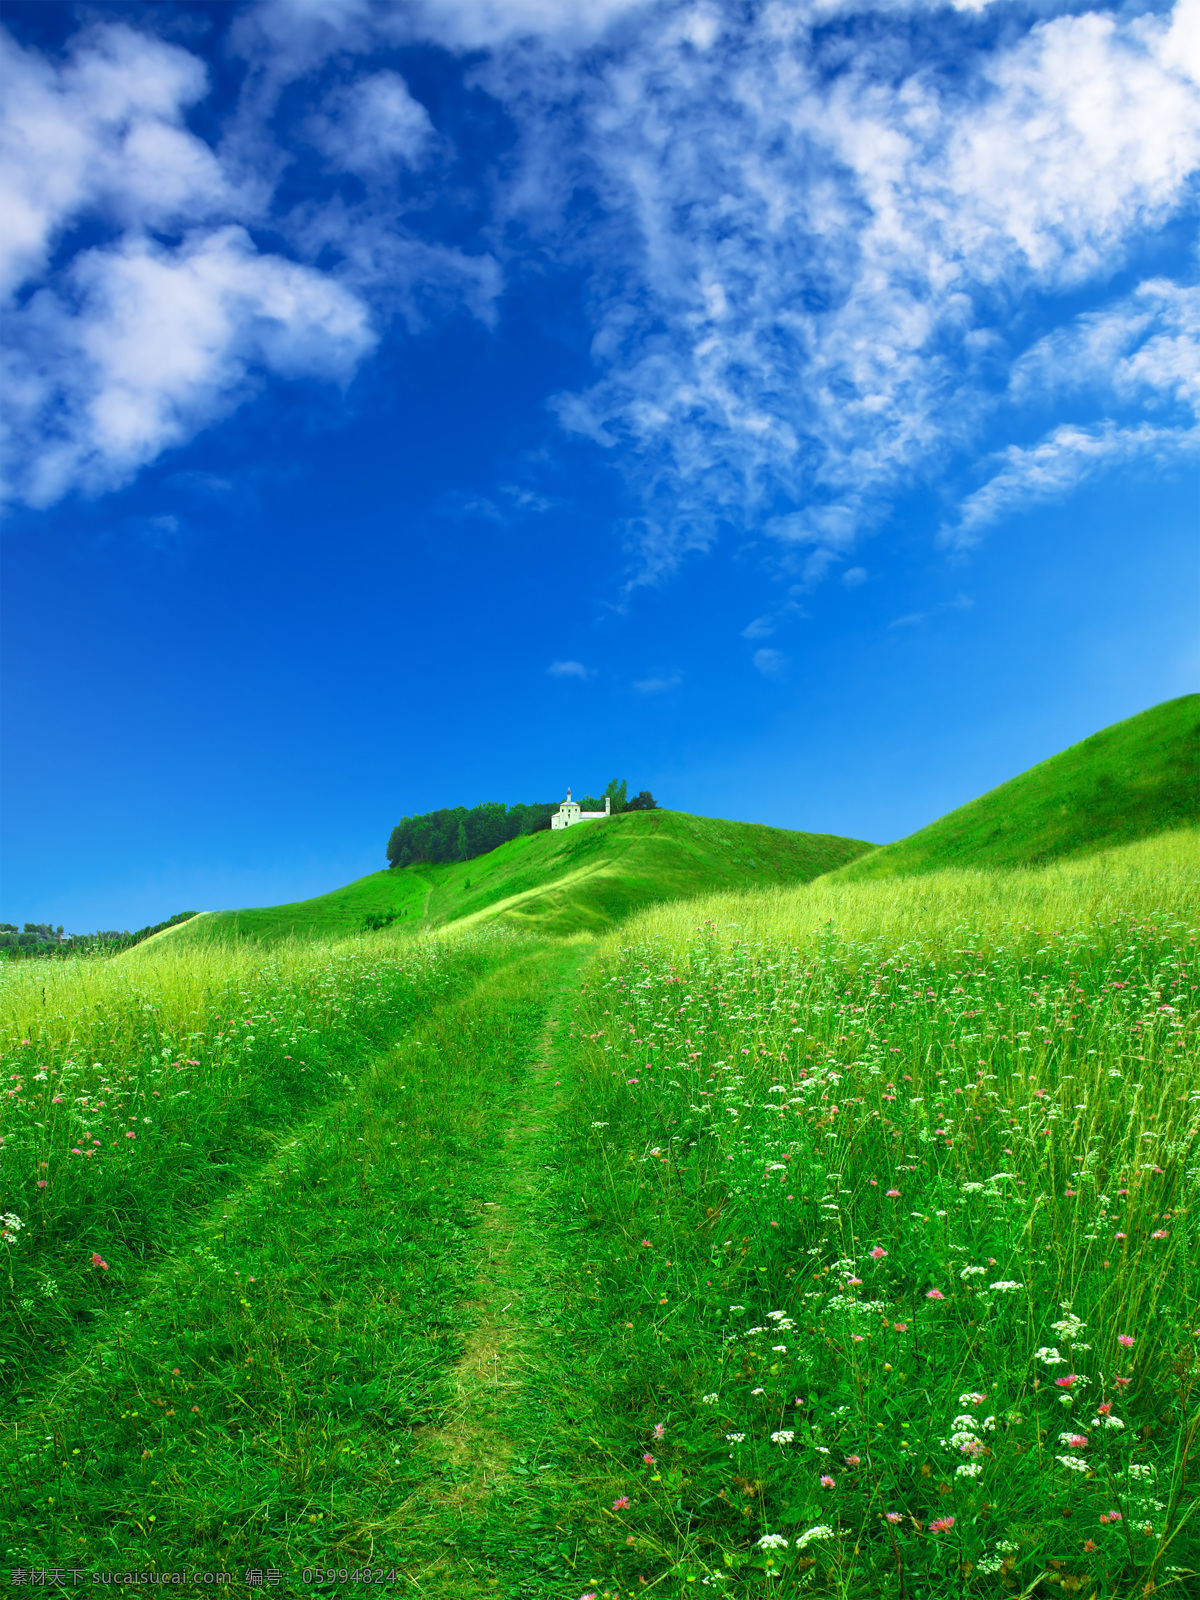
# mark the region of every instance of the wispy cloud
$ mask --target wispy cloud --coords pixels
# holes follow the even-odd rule
[[[661,577],[688,552],[708,548],[724,523],[763,526],[775,539],[843,552],[879,524],[896,492],[917,479],[937,480],[1014,401],[994,398],[1009,348],[1012,306],[1031,305],[1088,280],[1106,281],[1138,241],[1185,203],[1200,152],[1200,70],[1195,62],[1196,0],[1182,0],[1169,17],[1029,16],[994,46],[968,21],[943,25],[941,46],[881,22],[849,51],[814,34],[812,9],[774,4],[748,11],[713,4],[653,9],[615,36],[609,53],[576,77],[551,53],[501,54],[484,75],[495,92],[524,107],[525,169],[516,200],[548,225],[564,191],[564,152],[573,152],[574,176],[601,195],[606,220],[585,244],[596,271],[598,382],[558,400],[560,422],[618,455],[644,503],[641,550],[646,572]],[[1146,393],[1171,374],[1145,371]]]
[[[755,667],[765,678],[776,681],[780,681],[785,677],[788,659],[784,653],[777,649],[765,647],[755,651],[752,659]]]
[[[924,623],[934,616],[947,611],[960,611],[973,609],[974,601],[969,596],[959,593],[951,599],[939,603],[928,610],[907,613],[894,619],[888,626],[892,629],[913,627]]]
[[[1200,158],[1200,0],[1179,0],[1168,13],[1005,7],[1003,31],[981,28],[968,0],[929,28],[910,25],[927,0],[768,0],[754,7],[718,0],[258,0],[244,6],[228,37],[245,77],[237,104],[209,141],[188,124],[211,90],[206,66],[190,51],[118,22],[85,26],[58,59],[0,38],[7,94],[0,122],[1,291],[11,295],[7,384],[12,492],[34,504],[115,486],[276,379],[346,384],[394,317],[416,330],[461,312],[494,323],[507,274],[554,265],[585,270],[595,379],[554,400],[558,423],[618,463],[638,504],[624,529],[635,550],[635,582],[660,580],[729,531],[764,533],[808,587],[820,583],[885,523],[897,495],[920,481],[950,492],[981,456],[997,470],[965,499],[946,537],[963,544],[1031,499],[1064,493],[1107,460],[1161,459],[1192,447],[1200,373],[1194,288],[1159,278],[1116,291],[1116,275],[1190,199]],[[402,73],[396,47],[419,42],[474,56],[472,83],[502,104],[517,142],[460,212],[438,224],[455,150]],[[489,489],[472,515],[547,509],[534,490]],[[302,200],[286,199],[281,177],[302,165],[313,181]],[[1096,310],[1073,315],[1064,292],[1084,288]],[[825,25],[872,12],[869,29]]]
[[[562,660],[551,663],[546,672],[551,676],[562,679],[575,679],[586,681],[595,676],[595,670],[589,668],[577,660]]]
[[[1031,447],[1012,446],[999,454],[1000,470],[962,502],[956,523],[943,530],[943,542],[957,548],[970,547],[990,525],[1035,505],[1059,500],[1083,483],[1122,463],[1166,463],[1200,453],[1200,424],[1189,428],[1166,428],[1145,424],[1124,428],[1108,422],[1092,429],[1063,424]]]
[[[641,695],[653,695],[663,693],[678,687],[683,681],[682,675],[679,671],[652,676],[633,682],[633,688]]]

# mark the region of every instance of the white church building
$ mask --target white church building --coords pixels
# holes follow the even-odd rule
[[[570,788],[568,788],[567,797],[560,805],[559,811],[551,816],[551,829],[563,829],[587,820],[603,820],[611,814],[611,798],[605,795],[605,809],[601,811],[582,811],[578,802],[572,801]]]

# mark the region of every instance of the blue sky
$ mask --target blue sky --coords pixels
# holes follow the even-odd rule
[[[136,926],[174,912],[299,899],[376,868],[398,817],[446,804],[555,798],[623,776],[670,807],[887,841],[1103,726],[1197,685],[1200,1],[1126,7],[591,0],[247,0],[247,4],[18,4],[6,6],[0,209],[5,218],[4,796],[0,916],[85,928]]]

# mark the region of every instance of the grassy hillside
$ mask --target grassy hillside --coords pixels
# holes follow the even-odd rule
[[[188,943],[231,932],[268,941],[291,936],[329,938],[362,930],[368,915],[396,913],[395,927],[468,926],[495,919],[533,932],[559,934],[604,930],[630,911],[657,901],[719,890],[807,882],[872,849],[865,841],[692,816],[681,812],[630,812],[603,822],[523,836],[466,863],[418,865],[375,873],[315,899],[273,907],[206,914],[160,937]]]
[[[1043,864],[1059,858],[1085,854],[1200,822],[1200,694],[1171,700],[1105,729],[1043,762],[904,839],[872,851],[842,868],[838,878],[856,880],[927,872],[949,867],[1017,867]]]
[[[1194,1375],[1200,1276],[1197,905],[1200,830],[1184,829],[1036,870],[945,872],[847,885],[828,878],[648,906],[596,942],[530,938],[498,919],[457,936],[414,938],[389,930],[332,942],[154,939],[117,959],[4,963],[0,978],[0,1512],[8,1570],[272,1570],[278,1596],[365,1592],[330,1566],[397,1576],[386,1588],[432,1600],[681,1600],[956,1600],[1181,1596],[1200,1566]],[[628,839],[732,870],[733,845],[771,835],[672,817]],[[599,828],[532,844],[571,850],[557,884],[622,837]],[[443,876],[428,895],[469,892]]]

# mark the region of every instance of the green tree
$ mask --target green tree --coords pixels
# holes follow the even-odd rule
[[[611,811],[615,814],[625,811],[627,807],[627,790],[626,779],[619,780],[614,779],[609,782],[603,794],[611,800]]]

